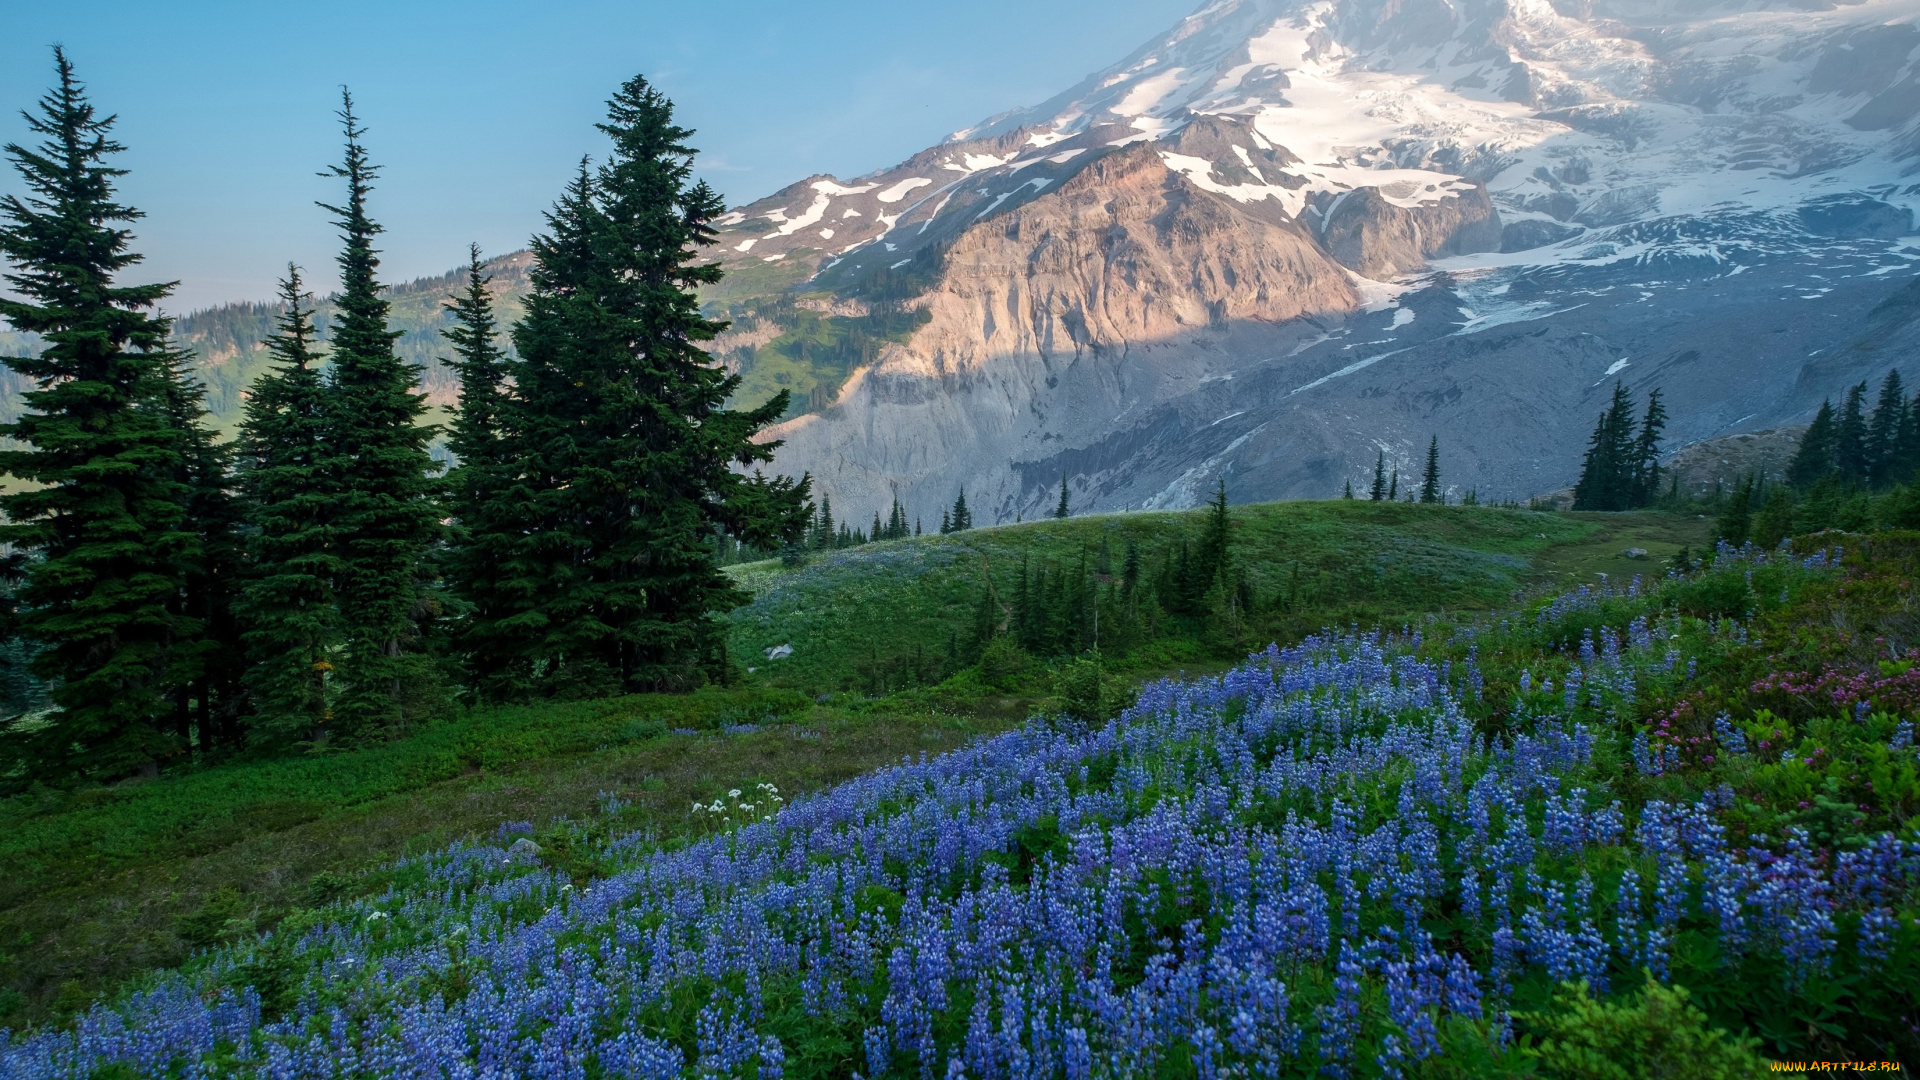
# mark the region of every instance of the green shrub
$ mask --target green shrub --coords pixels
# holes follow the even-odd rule
[[[1080,658],[1072,661],[1059,672],[1056,683],[1062,711],[1065,715],[1081,723],[1092,724],[1103,720],[1107,717],[1102,667],[1097,659]]]
[[[1756,1054],[1757,1040],[1741,1039],[1709,1026],[1706,1015],[1690,1003],[1685,988],[1663,986],[1649,977],[1643,992],[1630,999],[1594,1000],[1585,982],[1564,984],[1555,995],[1552,1011],[1517,1015],[1537,1038],[1532,1051],[1546,1075],[1561,1080],[1744,1080],[1766,1074],[1767,1064]]]
[[[1016,687],[1021,678],[1030,671],[1033,665],[1031,658],[1009,636],[998,636],[989,641],[983,649],[979,665],[982,681],[994,689],[1003,691]]]
[[[1731,616],[1745,615],[1750,603],[1751,592],[1743,572],[1722,572],[1707,574],[1678,586],[1675,591],[1675,600],[1681,612],[1698,617]]]
[[[243,902],[238,892],[231,888],[221,888],[206,900],[198,910],[176,918],[174,929],[177,936],[191,948],[206,948],[247,928],[236,925],[243,922]]]

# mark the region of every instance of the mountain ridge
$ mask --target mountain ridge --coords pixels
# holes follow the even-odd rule
[[[1042,334],[1002,355],[999,374],[962,383],[931,356],[955,354],[950,331],[930,324],[849,378],[829,409],[786,425],[780,465],[809,472],[844,505],[900,499],[935,514],[960,486],[998,521],[1046,512],[1064,476],[1078,510],[1188,505],[1225,478],[1236,500],[1335,495],[1383,451],[1405,468],[1439,434],[1454,491],[1516,498],[1570,483],[1591,420],[1613,379],[1668,389],[1678,443],[1794,420],[1824,397],[1907,356],[1915,323],[1903,313],[1862,324],[1915,270],[1915,123],[1890,124],[1889,105],[1913,83],[1914,4],[1892,0],[1813,10],[1792,5],[1292,2],[1221,0],[1049,103],[995,117],[900,165],[848,181],[823,176],[729,215],[722,258],[732,267],[804,262],[810,287],[857,297],[861,273],[965,234],[1015,230],[1032,207],[1070,200],[1068,184],[1116,152],[1152,153],[1193,188],[1233,203],[1249,223],[1276,207],[1314,239],[1365,303],[1296,316],[1305,345],[1265,319],[1189,321],[1099,342],[1115,367],[1102,381],[1063,382]],[[915,305],[941,311],[980,287],[948,263]],[[1188,384],[1180,400],[1098,393],[1101,385]],[[1436,215],[1484,201],[1485,215],[1431,231]],[[1007,320],[979,318],[973,348],[983,352]]]

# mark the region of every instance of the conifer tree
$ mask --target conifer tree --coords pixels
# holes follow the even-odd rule
[[[182,578],[175,609],[193,632],[175,642],[173,662],[178,680],[173,690],[176,732],[185,744],[197,733],[201,750],[213,750],[220,742],[238,742],[240,718],[246,707],[242,683],[245,667],[241,631],[234,608],[241,568],[240,507],[232,489],[230,448],[221,444],[207,422],[206,390],[191,370],[194,353],[169,345],[165,350],[165,385],[163,398],[168,424],[179,439],[180,458],[175,477],[182,495],[183,525],[195,540],[188,559],[180,567]]]
[[[1795,501],[1791,488],[1781,485],[1774,485],[1759,510],[1752,518],[1749,539],[1758,546],[1771,549],[1784,539],[1796,533]]]
[[[252,385],[238,437],[238,480],[247,527],[244,542],[244,573],[235,607],[242,618],[254,740],[268,742],[299,738],[323,743],[329,733],[329,682],[341,637],[335,583],[340,573],[334,542],[335,478],[326,441],[331,419],[308,298],[296,267],[289,267],[280,291],[284,308],[265,346],[277,365]]]
[[[819,509],[815,548],[827,549],[838,546],[838,538],[832,513],[830,496],[823,494]]]
[[[871,540],[875,542],[890,538],[886,533],[879,513],[876,511],[874,517],[871,531],[869,535]]]
[[[1893,475],[1904,479],[1902,483],[1913,480],[1915,469],[1920,468],[1920,392],[1916,392],[1901,414],[1895,441]]]
[[[1735,486],[1715,523],[1715,538],[1737,546],[1746,542],[1751,527],[1752,505],[1755,487],[1755,479],[1750,475]]]
[[[715,526],[764,551],[796,541],[806,526],[810,480],[771,479],[742,471],[771,461],[778,442],[756,443],[753,437],[785,414],[790,396],[783,391],[755,409],[725,409],[740,380],[714,364],[702,347],[726,325],[703,317],[695,289],[721,280],[719,265],[703,261],[724,205],[709,186],[694,181],[690,131],[674,123],[672,103],[639,76],[620,86],[599,129],[613,141],[609,161],[590,173],[585,165],[548,218],[548,233],[534,240],[533,288],[513,335],[518,354],[513,437],[529,464],[529,578],[539,602],[520,624],[524,645],[544,670],[545,693],[573,696],[625,690],[683,688],[727,671],[724,635],[713,615],[745,597],[715,565],[706,538]]]
[[[525,694],[531,680],[513,620],[531,607],[537,598],[524,591],[501,587],[524,579],[513,569],[524,553],[525,522],[519,514],[517,455],[507,442],[504,415],[511,405],[508,356],[501,344],[484,262],[477,244],[471,246],[465,289],[445,302],[454,323],[442,332],[456,354],[450,365],[459,378],[458,407],[450,427],[447,447],[457,461],[447,478],[445,492],[453,523],[447,578],[464,608],[456,637],[467,666],[468,682],[484,700],[510,700]]]
[[[1378,452],[1375,471],[1369,497],[1371,501],[1379,502],[1388,498],[1388,490],[1384,450]]]
[[[1632,445],[1634,421],[1632,400],[1621,382],[1616,382],[1610,405],[1600,416],[1590,440],[1579,480],[1575,486],[1573,506],[1574,510],[1617,511],[1631,509],[1635,482]]]
[[[949,511],[943,510],[939,532],[943,535],[950,534],[953,530],[951,526],[951,516]]]
[[[1069,501],[1067,479],[1063,473],[1062,477],[1059,498],[1053,517],[1064,520],[1069,517]]]
[[[1794,457],[1788,466],[1786,474],[1788,481],[1795,486],[1808,487],[1835,470],[1834,455],[1837,424],[1830,400],[1823,400],[1822,405],[1799,442]]]
[[[1904,478],[1904,471],[1900,467],[1903,448],[1901,442],[1907,413],[1905,392],[1898,370],[1890,370],[1883,381],[1877,402],[1870,421],[1867,434],[1870,481],[1874,487],[1887,487]]]
[[[332,326],[325,437],[331,485],[336,501],[331,520],[339,569],[336,586],[344,644],[334,675],[339,684],[336,716],[348,730],[401,723],[407,720],[404,697],[424,686],[426,669],[417,653],[430,598],[422,588],[423,559],[439,535],[436,468],[427,448],[435,430],[421,421],[427,409],[418,370],[394,352],[399,333],[388,327],[388,304],[377,276],[379,262],[373,239],[383,230],[368,216],[367,203],[378,168],[370,162],[349,93],[343,92],[340,114],[345,138],[343,161],[328,173],[346,182],[346,198],[338,205],[321,204],[335,217],[344,245],[338,261],[343,285],[335,301],[339,314]]]
[[[1387,496],[1387,501],[1397,501],[1398,497],[1397,492],[1397,465],[1392,469]]]
[[[969,656],[977,660],[989,642],[998,635],[1001,621],[1000,606],[996,598],[991,575],[983,565],[983,579],[981,595],[975,611],[968,644]]]
[[[1198,556],[1192,599],[1198,601],[1216,581],[1226,582],[1229,571],[1230,516],[1224,482],[1222,477],[1218,482],[1216,497],[1211,500]]]
[[[1437,435],[1431,437],[1418,500],[1422,503],[1431,504],[1440,502],[1441,497]]]
[[[1349,478],[1345,483],[1342,498],[1347,501],[1353,501],[1355,497],[1351,481]]]
[[[1130,599],[1138,585],[1141,569],[1141,560],[1137,544],[1130,539],[1122,570],[1122,585],[1124,596]]]
[[[39,648],[31,670],[50,683],[55,711],[43,728],[0,746],[0,755],[27,763],[36,780],[83,774],[111,776],[149,767],[181,747],[168,729],[181,643],[199,632],[178,610],[184,568],[200,556],[186,522],[182,437],[169,416],[167,326],[151,309],[172,290],[169,284],[124,285],[116,278],[142,258],[130,249],[130,224],[142,215],[115,200],[115,183],[126,172],[107,163],[124,148],[112,139],[113,118],[97,115],[63,50],[54,49],[58,83],[26,117],[28,129],[44,140],[36,149],[9,143],[3,150],[25,183],[27,194],[0,199],[0,252],[11,264],[11,297],[0,297],[0,315],[16,330],[40,335],[46,345],[38,357],[7,357],[6,365],[31,383],[20,418],[0,429],[16,446],[0,452],[0,468],[26,485],[0,497],[0,538],[16,552],[33,554],[17,594],[19,631]]]
[[[1864,381],[1850,388],[1835,428],[1833,446],[1833,463],[1842,480],[1850,485],[1867,481],[1869,469],[1868,431],[1864,408],[1866,386]]]
[[[1023,551],[1012,592],[1009,628],[1016,642],[1024,646],[1028,640],[1028,618],[1030,590],[1030,556]]]
[[[1630,508],[1649,506],[1658,498],[1661,472],[1659,462],[1660,444],[1667,416],[1661,399],[1662,391],[1656,387],[1649,394],[1646,409],[1633,447],[1631,468],[1633,480],[1633,488],[1629,504]]]
[[[966,501],[964,488],[958,494],[950,514],[952,531],[957,532],[969,530],[972,526],[972,516]]]

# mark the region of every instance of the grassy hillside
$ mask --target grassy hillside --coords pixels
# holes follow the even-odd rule
[[[1682,545],[1698,551],[1707,542],[1706,520],[1663,514],[1563,514],[1471,507],[1330,501],[1248,505],[1232,508],[1231,560],[1249,579],[1256,606],[1241,641],[1208,645],[1192,621],[1164,618],[1157,634],[1131,657],[1108,654],[1109,662],[1144,670],[1211,661],[1227,663],[1268,642],[1292,640],[1328,624],[1393,624],[1419,613],[1487,609],[1512,601],[1517,590],[1560,580],[1657,576]],[[1099,515],[887,542],[812,557],[797,570],[774,560],[731,568],[755,600],[731,615],[733,652],[763,682],[810,692],[871,692],[940,680],[959,666],[948,650],[969,634],[987,581],[1004,601],[1022,564],[1077,574],[1083,565],[1110,586],[1131,544],[1149,573],[1178,544],[1199,539],[1205,511]],[[766,650],[790,644],[792,656],[768,663]],[[1112,574],[1097,575],[1104,550]]]
[[[686,802],[754,777],[793,791],[811,790],[905,755],[948,748],[1017,723],[1055,691],[1044,664],[1017,681],[989,687],[948,660],[947,645],[969,627],[984,568],[1067,563],[1133,543],[1150,557],[1196,532],[1202,512],[1083,517],[880,544],[819,557],[799,570],[768,562],[734,569],[756,598],[731,616],[734,654],[757,669],[741,685],[681,697],[644,695],[601,702],[475,711],[387,746],[297,759],[229,764],[101,789],[38,792],[0,806],[0,997],[0,1026],[73,1010],[141,970],[180,963],[196,946],[240,938],[340,893],[357,895],[385,888],[376,868],[517,819],[536,824],[595,817],[604,791],[632,803],[620,820],[669,833],[686,828]],[[1489,609],[1525,587],[1556,578],[1659,573],[1659,558],[1701,539],[1702,521],[1653,515],[1575,515],[1355,503],[1298,503],[1234,508],[1233,551],[1268,606],[1247,637],[1286,642],[1327,623],[1397,621],[1428,612]],[[1126,682],[1160,670],[1222,668],[1246,652],[1169,618],[1156,639],[1110,661]],[[934,665],[905,680],[901,659],[916,656]],[[790,643],[793,657],[768,664],[761,650]],[[1646,559],[1620,558],[1627,547],[1647,548]],[[899,692],[875,686],[876,670]]]
[[[349,879],[323,877],[275,935],[231,930],[230,906],[180,923],[177,933],[232,940],[85,1021],[86,1040],[56,1034],[18,1050],[14,1063],[57,1062],[52,1074],[366,1075],[402,1061],[423,1072],[515,1075],[816,1077],[950,1075],[1037,1075],[1316,1076],[1329,1063],[1353,1075],[1727,1077],[1761,1075],[1762,1059],[1913,1061],[1920,1046],[1920,769],[1912,731],[1920,700],[1920,533],[1814,537],[1790,552],[1725,552],[1711,569],[1679,579],[1578,589],[1399,632],[1341,631],[1253,658],[1222,677],[1157,683],[1111,724],[1040,721],[955,753],[879,771],[807,799],[771,778],[812,753],[813,719],[764,724],[738,738],[766,740],[688,788],[709,810],[607,798],[570,820],[508,827]],[[746,705],[820,709],[765,687],[709,700],[711,723]],[[888,699],[857,722],[904,731]],[[1581,522],[1588,545],[1615,523]]]

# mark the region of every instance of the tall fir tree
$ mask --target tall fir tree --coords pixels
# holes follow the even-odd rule
[[[484,701],[512,700],[527,693],[533,678],[511,620],[529,607],[535,598],[502,585],[524,580],[513,568],[525,554],[524,521],[518,511],[520,471],[503,427],[510,396],[509,359],[502,345],[484,261],[477,243],[471,246],[465,288],[446,302],[454,322],[442,333],[455,350],[451,365],[459,379],[458,408],[450,425],[447,446],[457,462],[446,478],[446,498],[453,526],[447,558],[447,578],[462,607],[456,641],[465,663],[467,686]]]
[[[1632,441],[1634,424],[1632,400],[1622,383],[1616,382],[1611,401],[1596,423],[1574,493],[1573,508],[1577,510],[1616,511],[1629,509],[1632,504],[1634,482]]]
[[[1356,498],[1350,478],[1344,484],[1342,499],[1346,501],[1352,501]]]
[[[343,91],[340,114],[345,138],[344,158],[328,174],[346,182],[346,198],[340,205],[320,204],[335,216],[344,247],[337,259],[342,286],[334,301],[339,314],[330,327],[330,369],[326,399],[328,469],[335,500],[332,521],[339,570],[336,586],[345,647],[336,666],[336,717],[348,732],[405,724],[409,710],[432,712],[430,668],[418,651],[432,607],[422,579],[428,548],[440,537],[437,468],[428,450],[436,429],[422,421],[427,409],[418,370],[394,352],[399,333],[388,326],[389,306],[377,277],[379,262],[373,239],[383,230],[368,215],[367,203],[378,168],[370,162],[350,94]]]
[[[515,366],[514,438],[533,483],[524,504],[531,511],[528,582],[537,589],[538,605],[518,621],[526,647],[543,674],[544,692],[563,695],[684,686],[728,672],[723,633],[713,616],[745,598],[714,563],[708,538],[716,527],[755,547],[773,551],[798,539],[806,527],[810,481],[745,475],[744,469],[770,462],[779,443],[754,440],[788,408],[787,392],[747,411],[723,408],[741,381],[715,364],[701,346],[725,327],[702,316],[696,289],[720,281],[719,265],[702,261],[724,206],[707,184],[694,182],[691,131],[674,124],[672,103],[638,76],[619,88],[599,129],[613,141],[610,159],[594,173],[585,167],[548,217],[549,231],[534,241],[533,289],[513,336],[520,359]]]
[[[1798,487],[1809,487],[1835,470],[1835,443],[1837,432],[1837,422],[1830,400],[1823,400],[1822,404],[1798,443],[1795,454],[1787,468],[1786,475],[1789,482]]]
[[[1223,477],[1218,482],[1216,494],[1208,506],[1203,534],[1197,555],[1195,580],[1191,590],[1191,599],[1197,602],[1216,581],[1224,583],[1229,575],[1230,514]]]
[[[1064,520],[1070,516],[1067,477],[1063,473],[1062,477],[1058,502],[1053,515],[1057,519]]]
[[[1387,496],[1387,487],[1386,464],[1384,458],[1384,450],[1378,452],[1373,480],[1369,494],[1370,500],[1377,502],[1385,500]]]
[[[1632,489],[1627,508],[1636,508],[1650,505],[1659,497],[1661,472],[1659,461],[1661,441],[1667,416],[1662,400],[1662,391],[1656,387],[1649,394],[1646,409],[1642,417],[1638,433],[1634,440],[1631,461]]]
[[[1002,612],[996,596],[990,571],[983,562],[983,578],[981,594],[975,610],[968,643],[968,651],[970,658],[977,661],[988,643],[999,634],[1002,620]]]
[[[1391,471],[1387,495],[1387,501],[1397,501],[1398,497],[1397,486],[1398,488],[1397,465]]]
[[[951,526],[951,532],[961,532],[972,528],[972,515],[967,503],[964,488],[958,494],[950,512]]]
[[[1437,444],[1437,435],[1431,437],[1429,449],[1423,474],[1419,497],[1421,503],[1432,504],[1439,503],[1441,499],[1439,456]]]
[[[241,507],[232,487],[232,448],[221,443],[208,423],[205,388],[191,369],[196,357],[192,352],[170,345],[165,352],[166,365],[163,404],[169,426],[179,438],[180,457],[175,476],[183,501],[183,524],[195,540],[189,559],[184,563],[176,609],[191,633],[176,642],[178,684],[173,688],[175,728],[182,742],[196,740],[203,751],[239,741],[242,715],[248,710],[243,685],[245,662],[241,630],[234,608],[241,575]]]
[[[816,540],[814,547],[822,549],[829,549],[837,546],[837,536],[835,523],[831,509],[830,496],[823,494],[819,506],[816,530]]]
[[[1890,370],[1884,378],[1867,431],[1869,479],[1874,487],[1887,487],[1906,479],[1908,470],[1902,467],[1903,449],[1902,443],[1903,431],[1908,414],[1905,390],[1898,370]]]
[[[1756,482],[1751,475],[1736,484],[1715,522],[1715,538],[1737,546],[1746,543],[1751,528],[1753,504]]]
[[[1833,464],[1842,481],[1849,484],[1865,483],[1868,479],[1870,462],[1869,457],[1868,428],[1864,404],[1867,386],[1864,381],[1850,388],[1835,426],[1833,445]]]
[[[64,51],[54,49],[57,83],[24,118],[41,145],[4,147],[28,194],[0,199],[0,252],[11,264],[12,297],[0,297],[0,315],[17,330],[40,335],[46,344],[38,356],[5,358],[6,365],[32,384],[19,419],[0,428],[15,447],[0,452],[0,468],[25,484],[0,498],[0,540],[30,557],[17,595],[19,632],[39,647],[31,671],[51,684],[55,711],[37,731],[0,742],[0,774],[47,779],[78,775],[113,776],[154,765],[180,748],[172,719],[183,643],[199,631],[178,609],[186,569],[200,557],[186,520],[182,437],[169,412],[167,325],[152,311],[171,284],[124,285],[116,279],[142,258],[130,249],[130,225],[142,214],[115,200],[116,181],[127,173],[107,162],[124,148],[112,139],[113,117],[98,116]]]
[[[1916,392],[1901,415],[1893,454],[1895,476],[1904,479],[1897,482],[1911,484],[1916,469],[1920,469],[1920,392]]]
[[[251,736],[256,742],[325,741],[330,735],[329,681],[342,639],[335,584],[340,574],[334,521],[336,477],[327,441],[332,420],[309,299],[297,269],[290,266],[279,290],[283,309],[265,346],[276,365],[251,387],[237,441],[238,482],[245,519],[243,577],[236,600],[249,665],[245,677],[253,713]]]

